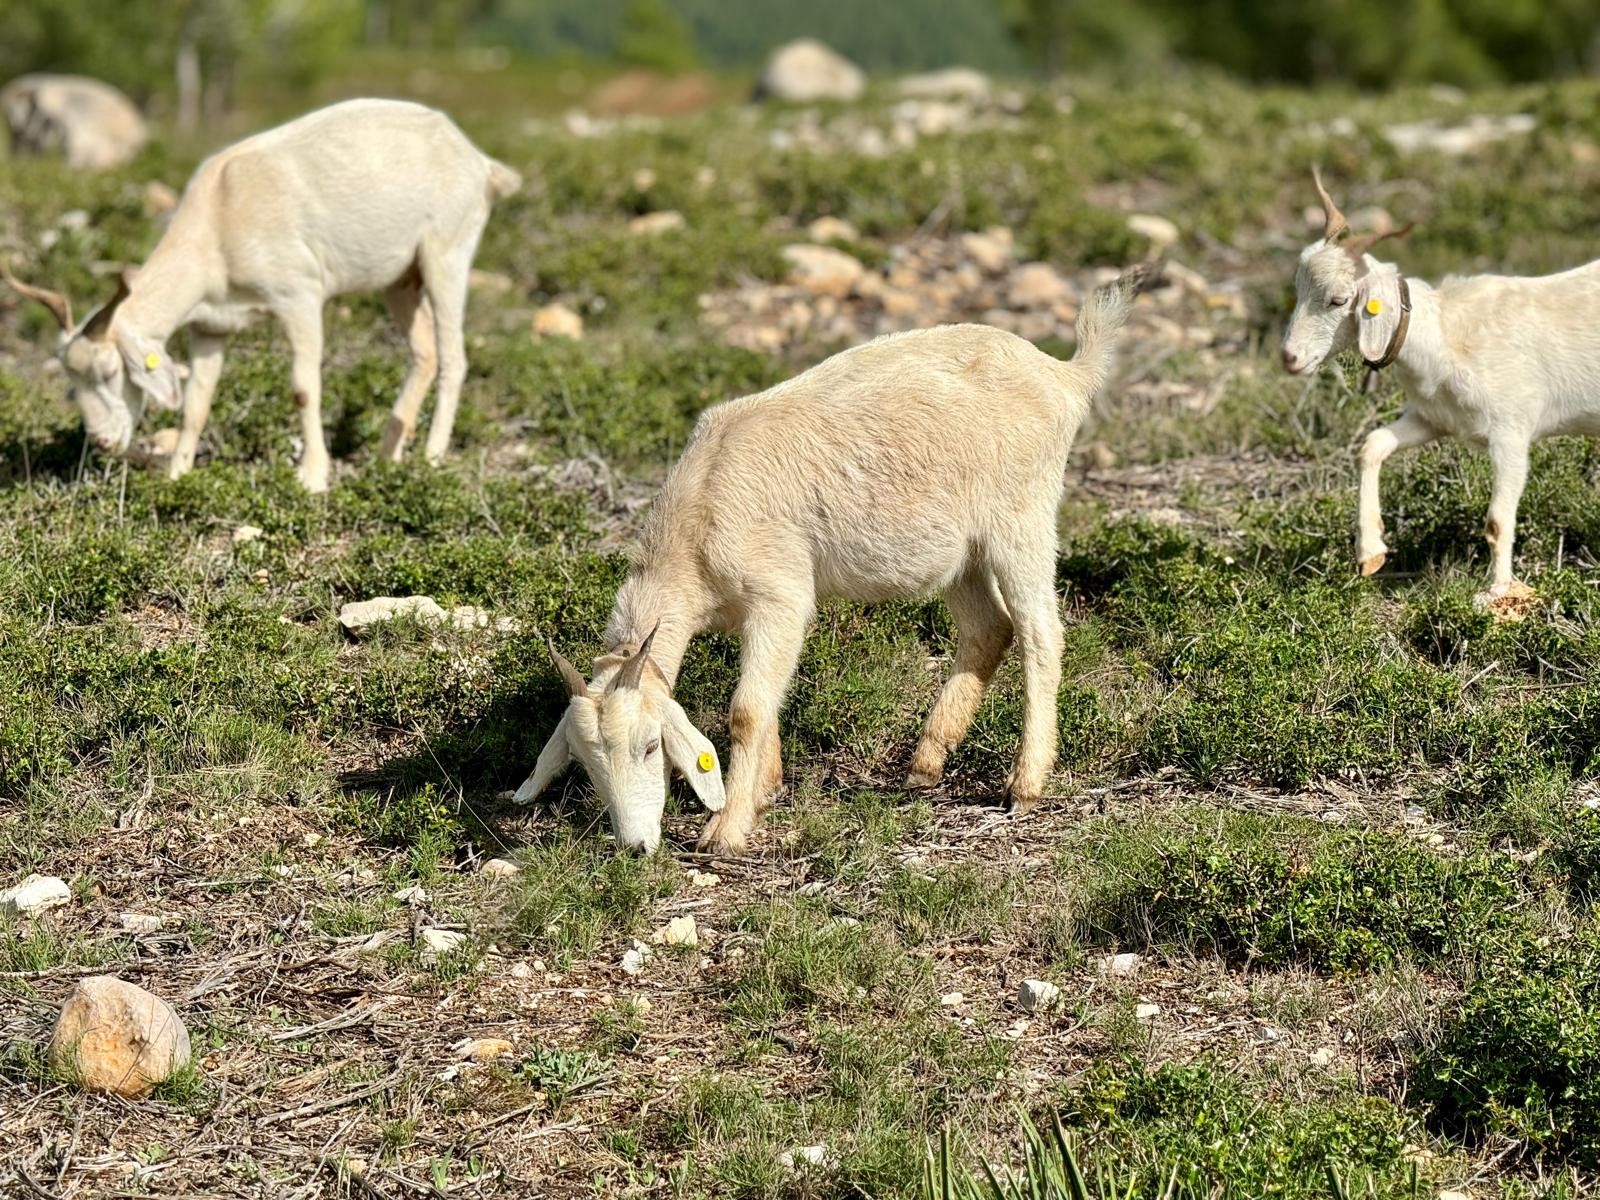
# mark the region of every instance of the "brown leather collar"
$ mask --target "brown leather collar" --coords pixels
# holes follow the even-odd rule
[[[1408,333],[1412,307],[1411,297],[1407,280],[1402,274],[1399,278],[1399,288],[1401,300],[1401,315],[1393,335],[1382,357],[1376,360],[1362,359],[1370,371],[1376,372],[1393,364],[1402,350]]]

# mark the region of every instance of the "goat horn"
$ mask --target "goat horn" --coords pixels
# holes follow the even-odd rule
[[[1348,222],[1333,200],[1323,184],[1319,166],[1314,165],[1312,169],[1314,183],[1325,213],[1325,227],[1323,237],[1325,242],[1331,243],[1337,240],[1339,236],[1348,230]]]
[[[561,676],[569,697],[574,698],[588,695],[587,685],[582,675],[556,648],[552,641],[549,648],[554,661]]]
[[[1357,262],[1376,244],[1386,239],[1402,239],[1409,235],[1415,227],[1415,223],[1411,222],[1399,228],[1380,233],[1362,234],[1351,238],[1341,246]]]
[[[641,681],[644,666],[648,659],[651,646],[659,626],[659,620],[657,625],[645,639],[635,654],[626,661],[613,680],[608,691],[624,688],[637,688]]]
[[[117,289],[112,299],[87,321],[81,335],[95,341],[105,341],[109,336],[111,323],[116,311],[131,292],[129,275],[125,273],[119,276]]]
[[[0,272],[11,288],[23,296],[43,304],[54,315],[65,331],[71,331],[73,325],[70,301],[64,294],[25,284],[16,279],[8,268],[0,264]]]

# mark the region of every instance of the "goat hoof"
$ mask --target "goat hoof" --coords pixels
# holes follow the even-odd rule
[[[698,841],[697,848],[703,852],[733,856],[743,855],[746,851],[750,829],[747,823],[736,823],[725,819],[725,813],[719,813],[710,820]]]
[[[327,493],[329,486],[329,469],[325,463],[319,470],[302,465],[297,471],[297,476],[305,490],[313,494]]]
[[[1386,550],[1367,557],[1360,562],[1360,574],[1364,577],[1368,577],[1374,574],[1382,568],[1386,561]]]
[[[930,772],[913,769],[906,776],[903,786],[905,790],[921,790],[933,788],[940,783],[941,773]]]
[[[1005,807],[1007,812],[1015,816],[1026,816],[1036,808],[1041,798],[1038,792],[1019,789],[1014,783],[1008,783],[1005,794]]]

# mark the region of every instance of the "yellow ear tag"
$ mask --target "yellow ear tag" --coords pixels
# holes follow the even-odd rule
[[[1376,297],[1368,299],[1365,307],[1368,314],[1374,316],[1379,315],[1382,310],[1382,301]]]
[[[144,364],[148,370],[155,370],[159,368],[161,364],[161,356],[155,352],[149,352],[144,360]]]
[[[703,752],[698,756],[697,765],[701,772],[709,772],[715,767],[715,760],[713,755],[709,752]]]

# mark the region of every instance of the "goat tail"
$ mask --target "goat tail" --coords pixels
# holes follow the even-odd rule
[[[1088,385],[1088,394],[1092,396],[1104,385],[1111,373],[1120,332],[1128,318],[1136,295],[1159,282],[1156,264],[1143,263],[1126,270],[1114,281],[1095,290],[1083,304],[1076,319],[1077,346],[1071,364]]]
[[[521,174],[510,167],[494,159],[488,159],[489,174],[488,187],[491,202],[514,194],[521,189],[523,180]]]

